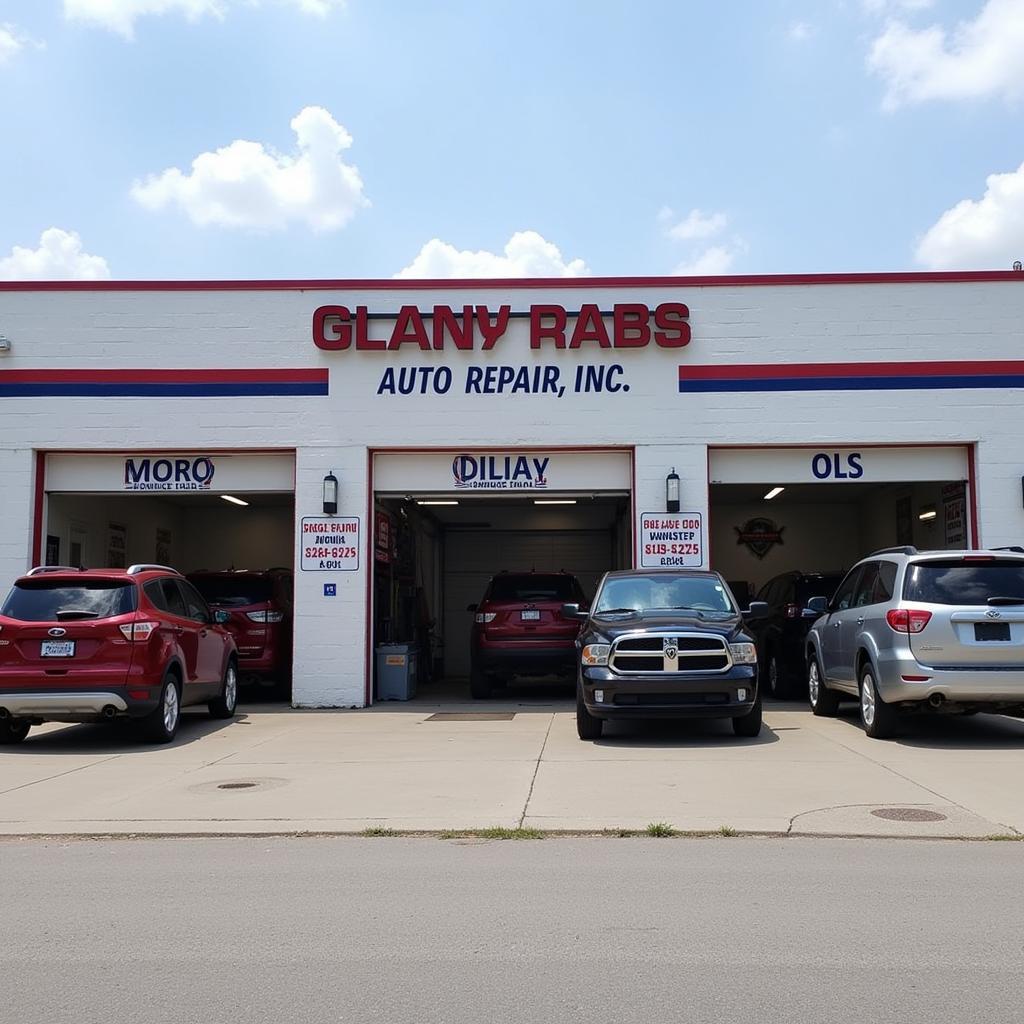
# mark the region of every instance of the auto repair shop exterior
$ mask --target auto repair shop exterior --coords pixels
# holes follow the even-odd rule
[[[444,494],[458,490],[577,492],[629,491],[635,563],[708,565],[710,484],[936,479],[963,481],[967,545],[1009,545],[1024,542],[1022,498],[1024,273],[989,272],[829,276],[471,281],[0,283],[0,522],[0,579],[4,584],[46,557],[47,494],[209,486],[216,467],[216,489],[295,490],[295,705],[361,706],[369,701],[374,493],[383,490]],[[666,478],[674,470],[681,480],[681,521],[666,516]],[[324,514],[332,477],[339,481],[336,514]]]

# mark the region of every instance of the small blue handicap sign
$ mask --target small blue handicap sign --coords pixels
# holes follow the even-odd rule
[[[333,583],[324,583],[323,588],[324,597],[335,597],[337,594],[337,584]]]

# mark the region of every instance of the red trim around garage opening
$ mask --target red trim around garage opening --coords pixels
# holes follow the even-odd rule
[[[0,282],[0,291],[18,292],[211,291],[278,291],[377,290],[382,291],[520,289],[577,289],[655,287],[721,287],[944,283],[968,282],[1024,282],[1024,273],[1013,271],[945,271],[939,272],[835,273],[675,277],[671,276],[584,277],[578,278],[416,279],[207,280],[72,281],[24,281]]]
[[[970,548],[981,548],[977,493],[976,466],[976,444],[967,445],[968,471],[968,479],[967,483],[969,512],[970,534]]]

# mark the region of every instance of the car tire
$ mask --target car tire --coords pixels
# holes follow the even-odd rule
[[[0,722],[0,745],[13,745],[22,742],[28,734],[31,726],[29,722],[22,719],[16,719],[14,720],[6,719]]]
[[[839,709],[839,697],[836,692],[827,688],[816,656],[812,656],[808,662],[808,697],[813,715],[821,717],[833,717]]]
[[[789,679],[779,662],[774,651],[769,653],[765,673],[766,687],[771,697],[776,700],[786,700],[792,696]]]
[[[485,700],[490,698],[492,694],[492,687],[489,677],[480,669],[475,666],[471,667],[470,680],[470,687],[471,697],[475,700]]]
[[[221,694],[207,705],[211,717],[217,719],[229,719],[234,717],[237,708],[238,688],[238,678],[237,665],[233,657],[228,660],[223,677]]]
[[[900,714],[894,706],[885,702],[878,693],[873,667],[868,663],[862,668],[859,681],[861,722],[867,737],[882,739],[894,736],[899,726]]]
[[[181,708],[181,693],[177,675],[171,671],[165,675],[157,707],[141,720],[144,734],[148,741],[154,743],[169,743],[174,739],[180,722]]]
[[[577,685],[576,706],[576,721],[579,740],[597,740],[601,738],[603,730],[603,720],[591,715],[587,709],[583,697],[582,688]]]
[[[734,733],[737,737],[750,738],[757,737],[760,733],[762,725],[763,709],[760,693],[753,707],[744,715],[732,718],[732,725]]]

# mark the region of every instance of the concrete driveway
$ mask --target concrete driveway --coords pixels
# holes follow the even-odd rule
[[[1024,831],[1024,722],[995,716],[914,720],[899,741],[873,741],[863,736],[852,705],[840,719],[814,719],[803,704],[770,704],[760,738],[737,741],[727,723],[691,722],[612,727],[600,743],[579,742],[569,701],[510,701],[482,704],[388,704],[361,711],[299,711],[272,706],[244,710],[234,722],[214,722],[200,714],[185,714],[176,743],[165,747],[142,746],[128,727],[46,725],[18,747],[0,749],[0,835],[64,834],[357,832],[372,827],[423,830],[526,826],[552,830],[641,829],[653,822],[668,822],[677,829],[806,834],[982,837]]]

